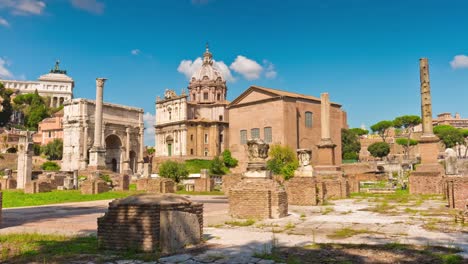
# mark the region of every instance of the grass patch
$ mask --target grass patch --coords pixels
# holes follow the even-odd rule
[[[254,224],[255,224],[256,221],[252,219],[247,219],[249,220],[241,221],[229,221],[225,222],[226,225],[235,226],[242,226],[240,227],[246,226],[250,226]]]
[[[214,191],[208,192],[210,191],[200,192],[193,192],[182,190],[178,191],[177,190],[176,194],[189,195],[223,195],[225,194],[221,191]]]
[[[372,207],[368,208],[368,210],[374,212],[383,214],[394,213],[392,210],[396,209],[396,206],[394,205],[389,205],[387,201],[382,202]]]
[[[345,228],[341,228],[343,229],[335,230],[333,234],[330,234],[326,236],[332,239],[342,239],[351,237],[356,235],[365,234],[381,234],[378,232],[372,231],[365,229],[359,229]]]
[[[189,172],[190,173],[200,173],[201,169],[209,169],[211,164],[211,160],[196,159],[192,159],[190,160],[186,160],[185,163],[186,168]]]
[[[80,190],[68,190],[64,191],[54,190],[51,192],[31,194],[26,194],[21,190],[3,190],[3,208],[7,208],[29,206],[35,206],[53,204],[73,202],[77,202],[101,200],[107,200],[119,198],[123,198],[132,195],[137,194],[143,192],[137,191],[111,191],[93,195],[85,195],[81,194]]]
[[[366,193],[351,193],[350,197],[353,198],[363,199],[364,198],[370,200],[393,203],[403,204],[407,204],[412,201],[415,205],[421,205],[424,201],[429,200],[441,200],[443,199],[442,195],[411,195],[408,189],[404,190],[398,189],[393,193],[384,194]]]
[[[322,212],[322,207],[321,209],[321,213],[324,215],[326,215],[330,213],[335,211],[334,208],[330,207],[325,207],[323,211]]]
[[[0,264],[4,261],[11,263],[70,263],[70,261],[80,261],[85,263],[91,260],[98,263],[108,262],[115,259],[137,259],[147,261],[158,259],[159,255],[156,253],[139,253],[133,250],[107,251],[98,249],[98,242],[96,236],[77,236],[49,235],[33,233],[26,234],[10,234],[0,235]]]

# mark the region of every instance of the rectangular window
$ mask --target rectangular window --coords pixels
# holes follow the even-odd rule
[[[246,144],[247,142],[247,130],[241,130],[240,133],[240,144]]]
[[[312,112],[305,112],[305,125],[307,128],[311,128],[312,126]]]
[[[206,93],[203,94],[204,100],[208,100],[208,93],[204,92]]]
[[[208,150],[206,147],[204,151],[204,156],[208,156]]]
[[[205,134],[204,136],[204,140],[205,144],[208,144],[208,134]]]
[[[265,127],[264,130],[264,141],[267,143],[272,143],[272,128],[270,127]]]
[[[251,129],[251,137],[252,139],[256,139],[260,138],[260,134],[259,130],[260,132],[259,128],[255,128]]]

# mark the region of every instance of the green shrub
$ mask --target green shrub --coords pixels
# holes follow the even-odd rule
[[[182,180],[187,178],[189,174],[189,172],[184,164],[169,160],[164,162],[160,165],[159,171],[159,175],[162,177],[171,179],[178,183]]]
[[[267,168],[277,175],[282,175],[286,180],[294,176],[294,171],[298,168],[299,164],[297,159],[296,154],[289,146],[273,145],[270,149],[269,155],[271,159],[267,161]]]
[[[344,153],[343,158],[345,160],[358,160],[359,158],[359,154],[355,152],[346,152],[348,153]]]
[[[55,162],[49,161],[45,162],[41,165],[41,167],[42,169],[46,171],[58,171],[60,170],[60,166]]]
[[[226,174],[227,169],[225,166],[223,161],[217,156],[210,162],[210,166],[209,170],[211,174],[218,175],[222,175]]]
[[[63,151],[63,141],[59,139],[56,139],[41,148],[43,154],[44,153],[47,157],[48,160],[60,160],[62,159]]]
[[[230,150],[225,149],[222,154],[224,165],[228,168],[233,168],[237,166],[238,164],[238,160],[232,157]]]
[[[110,176],[106,174],[102,174],[104,175],[100,175],[100,179],[101,179],[106,182],[111,183],[112,183],[112,180]]]
[[[373,157],[376,157],[380,158],[384,157],[388,155],[390,151],[390,147],[388,143],[384,142],[378,142],[371,144],[368,148],[368,150]]]

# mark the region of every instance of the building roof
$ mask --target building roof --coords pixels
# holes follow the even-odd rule
[[[223,82],[224,82],[224,79],[220,71],[214,66],[214,62],[212,59],[212,54],[209,50],[208,46],[207,44],[206,50],[203,55],[203,59],[201,67],[192,75],[191,80],[190,82],[199,81],[215,81],[219,80]]]
[[[236,104],[240,101],[246,96],[254,90],[261,91],[268,93],[274,96],[285,97],[300,99],[312,100],[313,101],[321,102],[321,99],[317,97],[292,92],[276,89],[254,85],[252,86],[251,86],[239,96],[234,100],[232,101],[230,105],[232,105]],[[341,107],[341,104],[330,102],[332,105]]]

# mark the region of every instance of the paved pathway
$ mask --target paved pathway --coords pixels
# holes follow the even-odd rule
[[[51,205],[30,207],[10,208],[3,209],[3,224],[0,233],[36,232],[53,234],[54,233],[67,235],[86,234],[91,234],[96,233],[97,227],[97,218],[103,216],[107,210],[108,204],[111,200],[102,200],[100,201],[94,201]],[[193,201],[204,203],[204,214],[206,225],[210,225],[210,221],[220,221],[224,222],[226,218],[228,206],[226,197],[220,196],[186,196]]]

